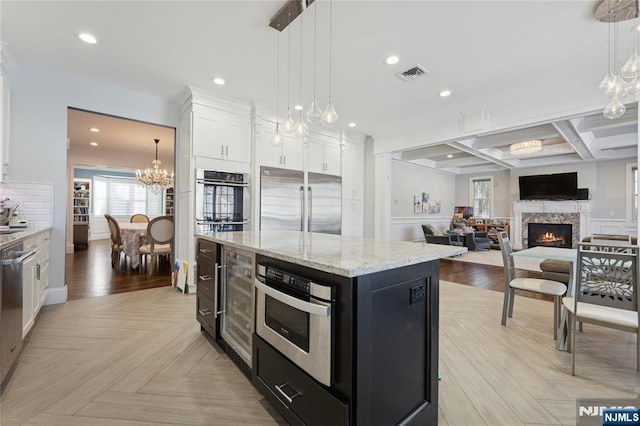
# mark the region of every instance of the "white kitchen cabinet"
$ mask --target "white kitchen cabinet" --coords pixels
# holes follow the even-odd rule
[[[38,291],[38,304],[37,308],[34,312],[37,314],[44,303],[46,298],[46,293],[49,286],[50,249],[49,251],[50,243],[50,232],[41,233],[39,237],[38,258],[38,262],[36,266],[36,276]]]
[[[308,146],[309,162],[309,171],[312,172],[321,173],[340,176],[341,170],[341,149],[339,141],[321,137],[310,137]]]
[[[23,340],[34,324],[38,295],[36,277],[36,273],[38,258],[38,236],[26,238],[23,242],[23,251],[35,251],[36,253],[28,258],[23,263],[23,283],[22,318],[22,334]]]
[[[263,126],[260,139],[260,165],[296,170],[303,170],[303,142],[300,138],[284,134],[282,146],[274,146],[271,142],[272,137],[275,127]]]
[[[342,226],[342,235],[349,236],[356,236],[361,237],[364,233],[364,214],[363,203],[364,181],[364,147],[361,145],[347,143],[344,149],[342,167],[342,193],[343,203]]]
[[[50,232],[43,232],[38,235],[27,238],[23,241],[23,251],[35,251],[35,254],[27,259],[23,264],[23,302],[22,313],[23,317],[22,328],[22,336],[25,337],[34,325],[37,316],[46,298],[46,294],[49,284],[50,253],[49,248]]]
[[[193,142],[193,155],[195,156],[248,163],[251,161],[251,133],[250,118],[201,105],[194,105],[192,130]]]
[[[342,219],[342,236],[348,236],[363,237],[364,233],[363,219],[364,215],[363,201],[361,200],[343,199],[342,208],[343,206]]]

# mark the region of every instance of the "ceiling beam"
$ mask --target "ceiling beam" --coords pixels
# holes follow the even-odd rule
[[[511,163],[486,154],[478,150],[473,147],[474,143],[474,139],[468,139],[460,141],[450,142],[447,144],[460,150],[485,160],[499,165],[502,167],[510,169],[516,167]]]
[[[551,123],[557,131],[581,158],[587,160],[591,160],[595,158],[592,152],[582,139],[581,135],[576,130],[571,122],[566,120]]]
[[[637,108],[628,108],[624,115],[614,120],[605,118],[602,114],[598,114],[585,117],[579,120],[576,129],[579,133],[588,132],[596,130],[614,128],[631,124],[635,124],[637,121]]]
[[[558,136],[553,126],[547,124],[529,128],[520,129],[497,134],[492,134],[480,136],[475,139],[473,146],[474,148],[479,149],[509,145],[518,142],[535,139],[546,139]]]

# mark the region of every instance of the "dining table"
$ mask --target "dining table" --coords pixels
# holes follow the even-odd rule
[[[570,266],[569,271],[569,280],[567,296],[573,296],[575,285],[577,258],[578,251],[576,249],[544,246],[535,246],[535,247],[524,249],[519,251],[515,251],[511,254],[515,257],[526,257],[546,259],[551,259],[569,262]],[[557,336],[556,349],[561,350],[566,350],[568,334],[570,331],[570,326],[566,309],[563,308],[562,311]]]
[[[146,244],[146,232],[148,223],[119,223],[120,231],[120,235],[123,247],[123,252],[131,259],[131,266],[134,270],[139,266],[140,258],[139,250],[140,246]]]

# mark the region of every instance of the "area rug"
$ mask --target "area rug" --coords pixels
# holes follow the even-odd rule
[[[500,250],[484,250],[482,251],[470,251],[461,255],[451,257],[448,259],[459,261],[498,266],[503,267],[503,262],[501,252]],[[540,272],[539,263],[545,259],[543,259],[514,257],[515,267],[516,269],[520,269]]]

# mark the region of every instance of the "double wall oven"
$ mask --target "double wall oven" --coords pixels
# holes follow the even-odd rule
[[[247,216],[250,196],[248,189],[249,184],[248,175],[243,173],[239,173],[201,169],[196,169],[195,210],[196,232],[242,231],[248,222]]]

